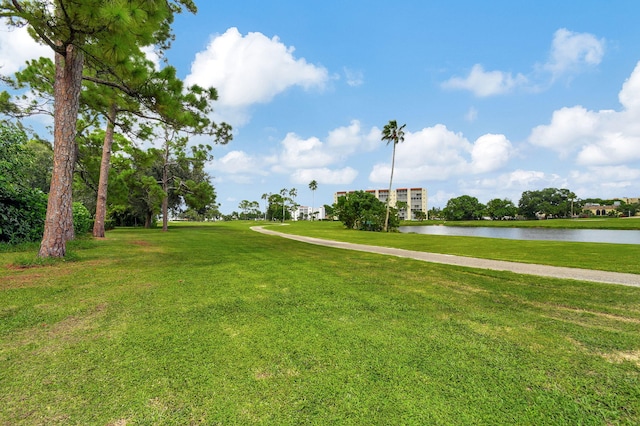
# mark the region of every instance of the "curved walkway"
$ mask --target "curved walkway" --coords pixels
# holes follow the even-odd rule
[[[632,274],[554,266],[475,258],[462,256],[415,251],[377,246],[350,243],[282,233],[264,228],[260,226],[255,226],[250,229],[264,234],[277,236],[307,243],[343,249],[396,256],[436,263],[476,268],[515,272],[515,273],[576,280],[640,287],[640,275]]]

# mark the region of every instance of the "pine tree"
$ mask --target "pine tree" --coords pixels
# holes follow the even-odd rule
[[[88,69],[95,73],[94,82],[119,89],[127,87],[128,75],[120,70],[130,57],[139,57],[143,46],[155,45],[162,49],[168,48],[173,37],[171,30],[174,14],[186,9],[191,12],[196,13],[196,7],[192,0],[114,0],[107,2],[100,0],[57,0],[53,3],[34,0],[1,0],[0,5],[0,17],[7,18],[12,25],[28,25],[30,33],[35,39],[51,48],[55,55],[54,98],[54,164],[43,238],[39,252],[40,257],[63,257],[66,252],[66,242],[74,237],[72,218],[72,183],[76,151],[75,140],[83,73]],[[136,27],[135,33],[129,30]]]

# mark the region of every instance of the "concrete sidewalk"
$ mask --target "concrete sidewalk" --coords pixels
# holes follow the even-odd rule
[[[401,249],[350,243],[282,233],[264,228],[260,226],[255,226],[250,229],[264,234],[277,236],[307,243],[343,249],[396,256],[436,263],[476,268],[515,272],[521,274],[606,283],[640,287],[640,275],[603,271],[523,263],[475,258],[452,255],[414,251]]]

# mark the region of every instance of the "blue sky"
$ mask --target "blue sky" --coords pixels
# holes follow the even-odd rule
[[[176,40],[166,57],[188,83],[217,87],[220,96],[214,118],[232,124],[235,138],[229,145],[214,147],[214,161],[207,167],[214,180],[222,212],[237,211],[241,200],[260,201],[262,194],[296,187],[300,205],[332,204],[335,191],[388,187],[392,150],[380,138],[381,129],[390,119],[406,125],[405,141],[397,147],[394,187],[427,187],[430,207],[444,207],[451,197],[473,195],[484,203],[494,198],[510,198],[516,205],[523,191],[555,187],[569,188],[582,198],[640,197],[640,26],[640,2],[634,1],[418,1],[246,1],[200,2],[198,15],[179,15],[174,26]],[[6,73],[36,51],[25,41],[3,29],[0,33],[0,60]],[[307,184],[312,180],[319,182],[314,201]]]

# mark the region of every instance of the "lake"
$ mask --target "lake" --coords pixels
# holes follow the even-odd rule
[[[412,233],[434,235],[483,237],[522,240],[539,240],[606,243],[625,244],[640,244],[640,230],[613,230],[567,229],[533,228],[510,228],[443,226],[402,226],[398,229],[403,233]]]

